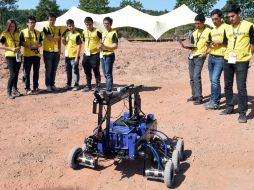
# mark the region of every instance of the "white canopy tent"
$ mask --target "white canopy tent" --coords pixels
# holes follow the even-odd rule
[[[114,12],[106,14],[95,14],[83,11],[77,8],[78,7],[73,7],[64,14],[56,19],[56,26],[66,26],[66,21],[69,19],[73,19],[77,28],[84,29],[84,18],[88,16],[92,17],[94,21],[94,26],[102,30],[103,30],[103,20],[107,15],[113,19],[113,28],[130,27],[141,29],[147,32],[151,35],[157,40],[167,31],[173,28],[180,26],[189,24],[194,23],[194,19],[197,14],[192,11],[184,4],[176,9],[166,14],[158,16],[152,16],[135,9],[131,6],[127,6],[124,8]],[[43,27],[47,24],[47,20],[42,22],[37,22],[36,29],[41,31]],[[213,26],[213,24],[210,18],[206,18],[206,24]]]

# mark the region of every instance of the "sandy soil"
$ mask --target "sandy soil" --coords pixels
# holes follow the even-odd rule
[[[247,124],[237,124],[238,113],[228,116],[219,115],[221,110],[211,111],[206,111],[202,105],[196,106],[186,100],[190,95],[190,91],[186,58],[188,52],[181,49],[176,42],[164,42],[160,43],[150,42],[129,42],[125,40],[121,40],[119,49],[115,52],[117,57],[114,67],[114,81],[116,86],[128,84],[145,84],[145,91],[141,93],[142,101],[142,108],[145,113],[154,113],[158,121],[158,127],[171,137],[176,136],[184,138],[187,160],[181,163],[181,173],[175,176],[175,188],[182,190],[212,190],[216,189],[227,190],[254,190],[254,164],[253,160],[254,154],[254,120],[254,83],[253,66],[250,67],[248,79],[249,107]],[[67,157],[70,150],[75,146],[82,146],[84,138],[92,133],[92,129],[96,126],[97,116],[92,113],[92,103],[93,97],[92,93],[75,92],[71,91],[54,93],[43,93],[38,95],[24,96],[12,100],[6,99],[6,88],[8,72],[1,63],[0,68],[0,168],[0,189],[7,190],[85,190],[93,190],[102,189],[109,190],[118,188],[122,190],[148,190],[167,189],[163,182],[148,180],[142,176],[142,161],[128,161],[99,159],[100,171],[86,168],[74,171],[67,166]],[[208,100],[210,85],[206,62],[202,73],[203,89],[203,94]],[[66,78],[63,59],[58,70],[56,82],[58,87],[64,87]],[[44,79],[44,63],[41,61],[40,80],[40,88],[45,90]],[[120,103],[113,107],[113,117],[117,117],[122,111],[124,104]],[[22,74],[19,74],[19,89],[24,92],[21,81]],[[81,85],[85,84],[85,76],[81,69]],[[225,108],[225,99],[223,97],[221,107]]]

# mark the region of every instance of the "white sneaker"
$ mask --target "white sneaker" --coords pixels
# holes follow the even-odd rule
[[[74,86],[72,90],[74,91],[78,91],[79,89],[79,87],[78,86]]]
[[[47,86],[46,92],[47,91],[48,92],[52,92],[52,87],[51,86]]]
[[[58,91],[60,89],[58,88],[54,85],[50,87],[52,88],[51,89],[54,91]]]

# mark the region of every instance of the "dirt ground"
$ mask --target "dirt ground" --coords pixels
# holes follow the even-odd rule
[[[129,42],[122,39],[116,54],[116,59],[114,67],[114,82],[116,87],[128,84],[143,84],[146,90],[141,93],[142,103],[142,109],[145,114],[154,113],[158,121],[158,128],[166,133],[171,137],[176,136],[182,137],[185,142],[185,148],[186,160],[181,163],[181,172],[175,176],[175,189],[184,190],[254,190],[254,120],[254,74],[253,59],[249,72],[248,81],[249,107],[247,124],[238,124],[237,120],[238,116],[237,109],[235,114],[228,116],[218,115],[225,106],[225,98],[222,99],[221,110],[208,111],[204,109],[203,105],[194,105],[186,100],[190,95],[189,81],[186,57],[188,52],[184,50],[175,42]],[[48,93],[44,92],[38,95],[22,96],[13,100],[6,99],[6,87],[8,75],[8,70],[4,69],[4,65],[0,63],[0,178],[0,190],[97,190],[101,189],[106,190],[118,189],[125,190],[159,190],[167,189],[163,182],[148,180],[142,176],[142,161],[128,161],[99,159],[100,170],[96,170],[85,168],[78,170],[73,170],[67,166],[67,157],[70,150],[75,146],[82,146],[84,138],[91,134],[97,123],[97,116],[92,113],[92,106],[93,94],[79,91],[60,91],[56,93]],[[210,85],[206,63],[202,71],[203,93],[207,101],[209,97]],[[63,58],[57,71],[56,86],[65,87],[66,77]],[[121,113],[125,104],[121,102],[113,107],[113,120]],[[40,88],[45,90],[44,79],[44,64],[41,60],[40,79]],[[19,80],[19,90],[24,93],[21,80],[22,75],[20,71]],[[85,83],[84,73],[80,65],[81,73],[81,86]],[[105,82],[103,76],[101,82]],[[235,99],[237,104],[237,95]]]

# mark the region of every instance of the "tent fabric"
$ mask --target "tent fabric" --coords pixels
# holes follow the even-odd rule
[[[180,26],[189,24],[194,23],[194,19],[197,14],[191,10],[184,4],[176,9],[175,9],[170,12],[163,15],[157,16],[152,16],[135,9],[129,5],[117,11],[111,13],[103,14],[95,14],[87,12],[81,10],[76,7],[72,7],[64,14],[59,17],[57,17],[55,25],[58,26],[66,26],[66,21],[69,19],[73,19],[76,27],[82,29],[85,27],[84,22],[84,18],[88,16],[92,17],[94,21],[94,26],[102,30],[104,29],[103,24],[103,20],[107,15],[113,19],[113,28],[130,27],[141,29],[147,32],[157,40],[167,31],[173,28]],[[43,27],[49,22],[45,21],[41,22],[36,22],[36,29],[42,31]],[[210,18],[206,18],[206,25],[214,26]]]

